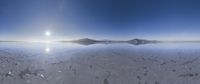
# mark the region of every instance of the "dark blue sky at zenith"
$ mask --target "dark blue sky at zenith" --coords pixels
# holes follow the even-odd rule
[[[87,38],[106,39],[128,39],[137,38],[169,40],[200,40],[198,37],[200,36],[200,0],[0,0],[0,39],[14,39],[18,40],[35,39],[41,39],[45,38],[44,31],[48,30],[52,32],[52,39],[69,39],[82,38],[89,37]]]

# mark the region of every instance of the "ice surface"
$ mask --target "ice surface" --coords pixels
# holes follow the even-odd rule
[[[54,44],[20,43],[0,43],[0,84],[200,84],[200,64],[200,54],[199,50],[200,50],[199,44],[153,44],[136,46],[128,44],[109,44],[111,45],[99,44],[85,46],[73,44],[58,43]],[[50,51],[46,53],[45,49],[48,47]]]

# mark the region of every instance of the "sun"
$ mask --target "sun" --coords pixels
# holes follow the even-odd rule
[[[46,31],[45,34],[45,35],[49,37],[50,35],[51,37],[51,32],[50,31]]]

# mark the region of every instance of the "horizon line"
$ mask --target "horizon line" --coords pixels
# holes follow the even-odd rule
[[[70,42],[79,40],[84,39],[88,39],[98,41],[128,41],[136,39],[143,40],[152,41],[167,42],[177,43],[182,42],[194,42],[192,43],[196,42],[194,43],[199,42],[200,42],[200,40],[154,40],[156,39],[152,40],[139,38],[135,38],[127,40],[119,40],[105,39],[98,40],[94,39],[86,38],[81,38],[79,39],[65,40],[51,40],[53,39],[49,40],[0,40],[0,42]]]

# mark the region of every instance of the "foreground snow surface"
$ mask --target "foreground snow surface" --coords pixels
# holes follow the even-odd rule
[[[141,45],[137,46],[128,44],[97,44],[85,46],[81,45],[67,44],[50,44],[16,43],[0,43],[0,84],[200,84],[200,58],[200,49],[199,44],[153,44]]]

